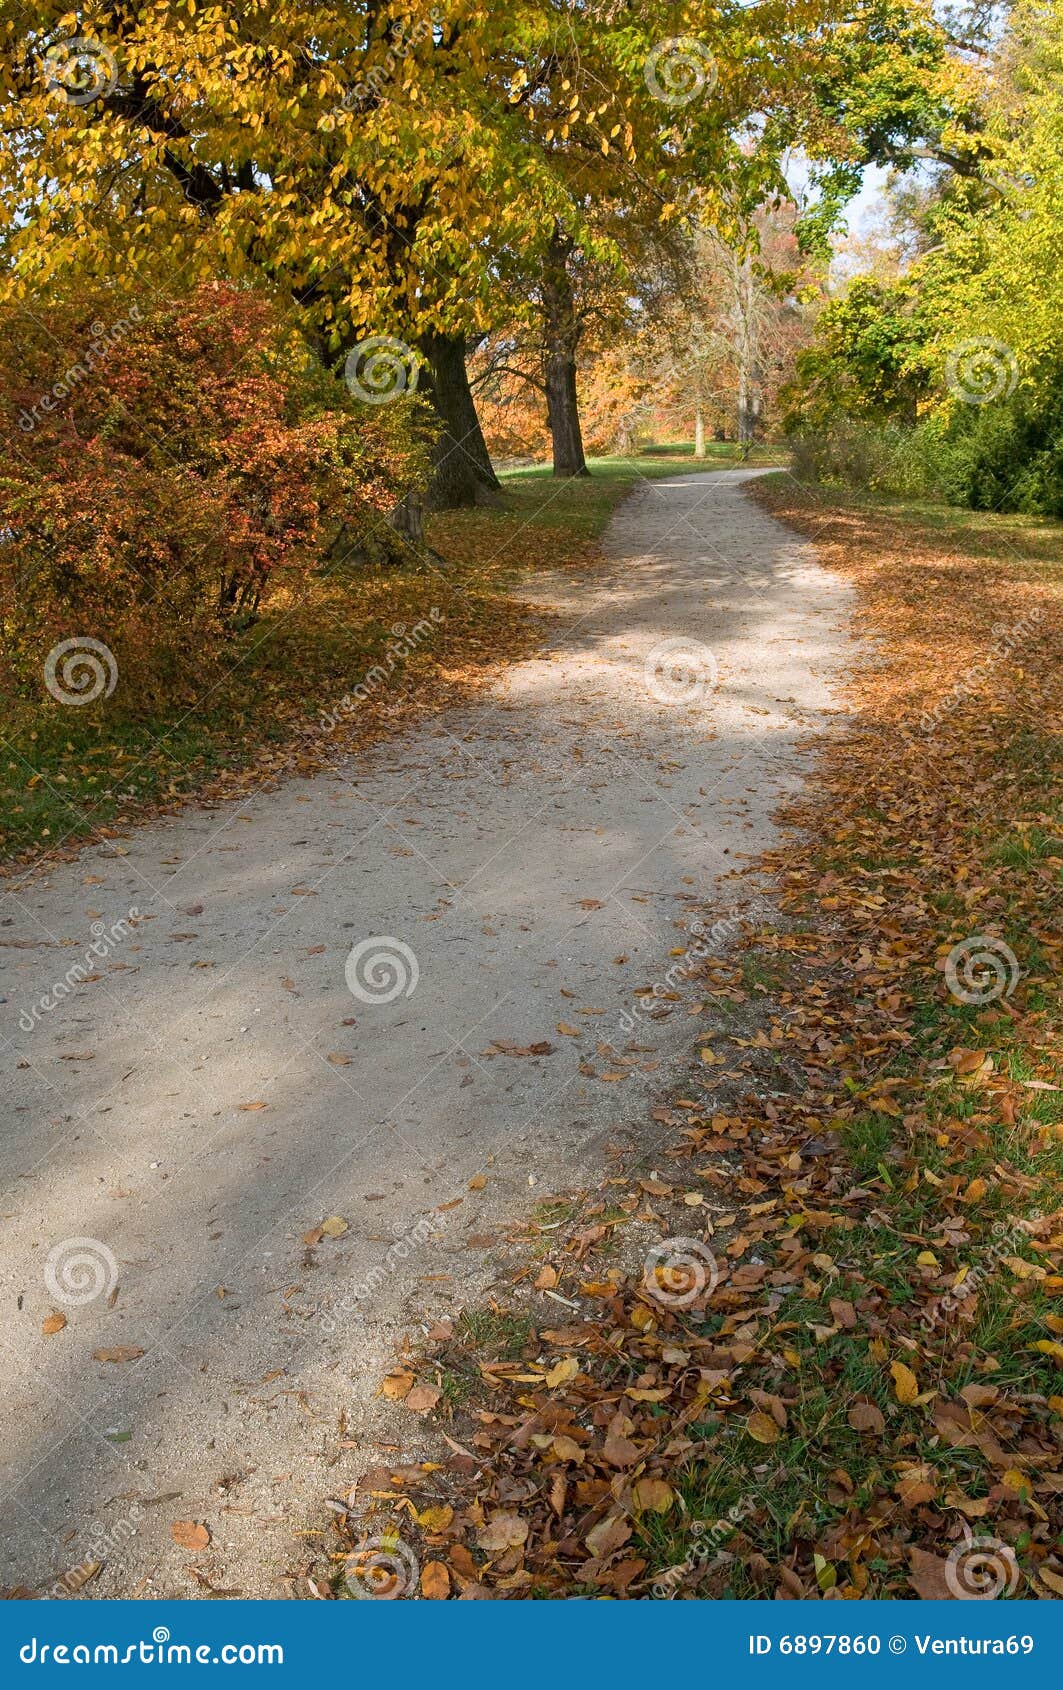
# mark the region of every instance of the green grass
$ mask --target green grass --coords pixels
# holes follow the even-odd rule
[[[465,1343],[474,1349],[490,1353],[491,1360],[518,1360],[533,1335],[533,1323],[530,1315],[520,1315],[510,1310],[486,1308],[468,1310],[462,1314],[459,1325],[459,1335]]]

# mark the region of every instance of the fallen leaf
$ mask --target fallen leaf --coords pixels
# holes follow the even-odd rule
[[[903,1405],[912,1405],[919,1396],[919,1388],[916,1376],[908,1366],[898,1360],[891,1364],[890,1371],[894,1381],[897,1400]]]
[[[450,1575],[447,1566],[439,1561],[429,1561],[422,1570],[420,1585],[422,1597],[431,1600],[446,1600],[450,1594]]]
[[[563,1358],[548,1371],[545,1378],[545,1383],[549,1389],[555,1389],[559,1386],[575,1378],[579,1371],[579,1364],[576,1358],[570,1356]]]
[[[880,1410],[875,1405],[868,1403],[855,1403],[848,1413],[849,1426],[856,1431],[879,1435],[885,1430],[885,1420]]]
[[[750,1437],[763,1444],[774,1444],[779,1438],[779,1429],[773,1417],[757,1409],[748,1416],[746,1423],[746,1431]]]
[[[511,1512],[501,1512],[491,1517],[479,1530],[477,1540],[481,1549],[490,1555],[500,1554],[511,1548],[519,1548],[526,1542],[529,1531],[529,1523],[519,1515]]]
[[[427,1385],[420,1385],[413,1388],[405,1397],[405,1406],[417,1413],[426,1413],[432,1410],[440,1401],[442,1394],[441,1390]]]
[[[633,1491],[633,1495],[636,1507],[644,1512],[666,1513],[670,1508],[675,1500],[675,1493],[670,1485],[664,1481],[656,1478],[643,1478],[636,1482]]]

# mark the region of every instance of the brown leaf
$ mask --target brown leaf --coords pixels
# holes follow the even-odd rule
[[[98,1349],[93,1352],[93,1358],[99,1362],[122,1363],[138,1359],[146,1353],[143,1349],[135,1346],[126,1345],[109,1348]]]
[[[208,1547],[211,1542],[211,1534],[205,1525],[189,1520],[178,1520],[171,1524],[171,1537],[182,1549],[199,1550]]]
[[[872,1403],[858,1402],[853,1405],[848,1414],[849,1425],[855,1431],[879,1435],[884,1431],[885,1421],[881,1411]]]
[[[656,1478],[642,1478],[634,1485],[633,1495],[636,1507],[645,1512],[666,1513],[675,1501],[675,1493],[670,1485],[664,1481]]]
[[[425,1564],[421,1574],[421,1594],[426,1600],[446,1600],[450,1594],[450,1575],[447,1566],[439,1561],[431,1561]]]
[[[633,1527],[631,1519],[626,1515],[614,1512],[609,1514],[586,1533],[585,1544],[595,1558],[603,1559],[627,1542],[632,1533]]]
[[[419,1413],[426,1413],[435,1408],[442,1396],[441,1390],[427,1385],[420,1385],[415,1387],[405,1396],[405,1407]]]
[[[947,1560],[933,1555],[913,1546],[910,1551],[910,1582],[922,1600],[953,1600],[955,1596],[946,1579]]]
[[[54,1311],[42,1322],[41,1330],[43,1335],[48,1336],[54,1335],[64,1329],[67,1325],[67,1317],[62,1312]]]
[[[511,1548],[520,1548],[526,1541],[529,1530],[528,1522],[519,1515],[511,1512],[501,1512],[491,1517],[479,1530],[477,1540],[481,1548],[489,1555],[498,1555]]]

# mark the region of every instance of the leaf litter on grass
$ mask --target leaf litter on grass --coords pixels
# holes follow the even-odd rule
[[[781,816],[782,842],[757,868],[774,878],[780,919],[745,934],[737,953],[702,965],[704,1030],[723,1059],[710,1105],[689,1096],[652,1113],[679,1130],[653,1172],[618,1173],[576,1199],[561,1226],[529,1221],[506,1303],[434,1329],[408,1372],[439,1393],[437,1460],[374,1469],[347,1496],[337,1518],[340,1559],[368,1520],[384,1513],[435,1568],[422,1596],[779,1597],[800,1599],[1053,1597],[1063,1593],[1063,1065],[1060,1061],[1060,679],[1057,570],[992,526],[949,534],[900,515],[820,508],[785,486],[760,494],[854,584],[872,648],[850,679],[846,722],[820,745],[817,775]],[[498,1341],[519,1300],[525,1323],[516,1353]],[[763,1011],[755,1033],[740,1014],[754,1000]],[[636,1243],[634,1267],[615,1250],[625,1235]],[[1001,641],[1000,626],[1022,629],[1021,643]]]

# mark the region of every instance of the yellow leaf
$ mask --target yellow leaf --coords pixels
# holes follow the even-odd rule
[[[436,1532],[444,1530],[452,1521],[454,1517],[454,1508],[448,1504],[430,1506],[416,1515],[418,1524],[427,1531]]]
[[[750,1414],[746,1422],[746,1430],[749,1436],[758,1442],[764,1444],[774,1444],[779,1438],[779,1429],[773,1418],[768,1414],[760,1410],[756,1410]]]
[[[675,1494],[670,1485],[663,1480],[652,1478],[642,1478],[635,1484],[633,1494],[636,1507],[641,1511],[663,1513],[667,1512],[675,1500]]]
[[[891,1364],[890,1371],[894,1381],[897,1400],[903,1405],[910,1405],[916,1402],[919,1395],[919,1388],[916,1376],[910,1368],[900,1361],[896,1361]]]
[[[545,1376],[545,1382],[548,1388],[553,1389],[573,1379],[579,1373],[579,1364],[575,1357],[563,1357]]]

